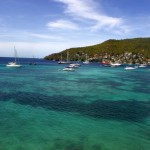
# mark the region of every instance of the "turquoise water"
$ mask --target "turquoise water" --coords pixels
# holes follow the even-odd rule
[[[73,72],[68,72],[62,71],[64,65],[60,65],[55,62],[49,62],[38,60],[38,65],[33,66],[28,65],[28,60],[22,60],[23,64],[23,68],[9,68],[5,67],[7,60],[4,59],[0,61],[0,87],[1,85],[0,95],[0,150],[150,150],[150,72],[149,68],[139,68],[135,70],[124,70],[124,67],[115,68],[103,67],[96,63],[81,66]]]

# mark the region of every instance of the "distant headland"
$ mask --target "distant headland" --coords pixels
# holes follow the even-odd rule
[[[103,61],[111,62],[128,63],[133,64],[137,64],[150,63],[150,37],[147,38],[142,38],[124,39],[120,40],[110,39],[102,43],[96,45],[90,46],[73,48],[67,49],[58,53],[55,53],[47,56],[43,59],[50,60],[54,60],[58,61],[61,59],[66,60],[67,51],[69,54],[69,60],[72,61],[77,61],[77,60],[81,61],[85,61],[87,55],[90,61],[105,62]]]

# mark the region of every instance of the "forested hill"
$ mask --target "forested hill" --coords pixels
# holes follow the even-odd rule
[[[60,60],[61,57],[61,55],[64,61],[66,59],[67,51],[69,54],[69,59],[71,60],[75,60],[79,59],[83,61],[84,59],[85,61],[85,55],[88,55],[90,59],[91,60],[95,60],[100,61],[105,58],[109,59],[113,58],[111,57],[115,58],[119,56],[121,56],[118,58],[121,59],[120,57],[124,57],[124,55],[133,55],[138,58],[141,57],[150,58],[150,38],[136,38],[132,39],[128,39],[118,40],[111,39],[99,44],[91,46],[84,47],[80,47],[67,49],[59,53],[52,54],[48,56],[45,57],[45,59],[52,60]]]

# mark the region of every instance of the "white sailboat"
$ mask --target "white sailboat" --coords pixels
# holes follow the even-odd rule
[[[14,46],[15,61],[11,62],[10,62],[5,66],[10,67],[20,67],[22,66],[18,63],[17,62],[17,52]]]
[[[61,56],[61,60],[57,63],[60,64],[70,64],[69,59],[69,52],[67,52],[67,61],[62,61],[62,53]]]
[[[86,60],[82,63],[85,64],[89,64],[89,58],[86,53]]]

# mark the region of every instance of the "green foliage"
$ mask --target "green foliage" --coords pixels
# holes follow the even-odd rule
[[[100,60],[100,57],[106,55],[115,56],[123,54],[127,52],[131,52],[134,54],[142,55],[147,58],[150,58],[150,38],[136,38],[132,39],[116,40],[112,39],[108,40],[100,44],[94,45],[93,46],[81,47],[67,49],[59,53],[52,54],[48,56],[45,57],[45,59],[50,60],[60,60],[62,54],[63,61],[64,60],[66,60],[67,51],[69,52],[69,56],[70,60],[85,60],[85,55],[87,54],[90,58],[97,57],[98,60]]]

